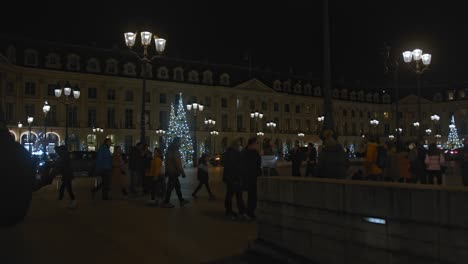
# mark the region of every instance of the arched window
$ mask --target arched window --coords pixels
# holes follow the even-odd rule
[[[297,94],[301,94],[302,92],[302,85],[300,80],[299,82],[294,85],[294,93]]]
[[[118,64],[117,60],[113,59],[108,59],[106,62],[106,73],[111,74],[117,74],[118,72]]]
[[[129,62],[124,65],[124,74],[130,76],[136,76],[136,67],[134,63],[131,63]]]
[[[284,82],[283,85],[283,92],[287,93],[291,93],[291,80],[288,80]]]
[[[306,95],[312,95],[312,85],[308,83],[308,85],[307,83],[304,87],[304,91]]]
[[[69,54],[67,57],[67,64],[66,69],[72,71],[79,71],[80,69],[80,61],[79,63],[80,57],[76,54]]]
[[[163,67],[158,68],[157,78],[165,80],[169,79],[168,69],[167,68],[163,66]]]
[[[197,71],[193,70],[189,72],[189,82],[198,83],[199,83],[199,73]]]
[[[356,100],[357,99],[356,94],[355,90],[354,92],[353,90],[350,94],[350,99],[352,100]]]
[[[391,99],[390,95],[386,94],[382,96],[382,99],[383,103],[387,104],[391,103]]]
[[[320,86],[316,86],[314,89],[314,96],[321,96],[321,87]]]
[[[97,73],[101,71],[100,66],[100,65],[99,61],[95,58],[92,58],[88,60],[87,64],[86,71],[91,72]]]
[[[38,66],[38,53],[36,50],[30,49],[26,49],[24,53],[24,64],[27,66]]]
[[[184,71],[182,67],[178,67],[174,69],[173,72],[174,73],[173,78],[176,81],[184,81]]]
[[[348,93],[347,89],[342,89],[341,92],[341,99],[348,99]]]
[[[223,73],[220,77],[220,84],[224,86],[229,86],[230,84],[230,77],[227,73]]]
[[[208,70],[207,70],[203,72],[203,78],[202,82],[205,84],[213,84],[212,72]]]
[[[379,94],[378,93],[374,93],[373,98],[374,103],[379,103],[380,101]]]
[[[48,53],[46,57],[46,61],[45,66],[49,68],[52,68],[57,69],[61,68],[61,64],[60,57],[58,54],[54,53]]]

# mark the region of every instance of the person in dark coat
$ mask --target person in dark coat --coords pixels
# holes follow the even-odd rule
[[[192,194],[192,198],[197,198],[197,194],[200,189],[204,186],[205,186],[209,195],[209,200],[213,200],[216,198],[215,197],[212,192],[209,185],[208,162],[208,156],[205,152],[200,158],[198,162],[197,177],[199,184]]]
[[[18,143],[14,139],[5,125],[3,113],[0,105],[0,144],[2,147],[0,154],[0,177],[1,181],[0,188],[0,227],[15,225],[23,221],[28,211],[32,197],[33,185],[35,178],[35,168],[30,155],[28,151]]]
[[[223,154],[221,160],[221,165],[224,167],[223,172],[223,180],[226,185],[225,208],[225,212],[226,216],[234,220],[240,216],[244,216],[245,212],[245,206],[244,201],[242,197],[242,188],[240,164],[241,160],[241,154],[239,150],[240,144],[239,140],[235,139]],[[232,199],[235,194],[236,198],[236,201],[238,209],[238,214],[234,213],[232,207]]]
[[[307,155],[306,170],[305,177],[314,176],[315,176],[315,170],[317,162],[317,151],[313,143],[308,143],[308,150]]]
[[[300,170],[302,162],[303,161],[305,160],[305,155],[301,150],[299,145],[299,141],[295,141],[295,144],[293,148],[290,153],[290,157],[292,164],[292,176],[296,176],[300,177],[301,175]]]
[[[254,137],[249,139],[246,149],[243,150],[241,154],[242,173],[240,174],[244,177],[243,182],[248,193],[247,210],[247,218],[255,218],[255,212],[257,205],[257,179],[261,174],[261,158],[259,154],[259,150],[258,139]]]
[[[62,145],[56,148],[57,153],[59,157],[57,161],[55,169],[57,170],[57,174],[62,175],[61,180],[61,185],[59,191],[59,200],[62,200],[64,195],[65,190],[68,192],[70,200],[69,208],[76,208],[76,203],[75,196],[73,192],[72,187],[73,174],[71,166],[70,158],[66,147]]]
[[[130,153],[129,163],[130,177],[130,191],[133,195],[137,193],[137,189],[141,186],[142,178],[145,170],[144,169],[144,161],[143,154],[144,156],[143,148],[143,144],[139,142],[140,143],[137,143],[135,147],[133,147]]]
[[[181,143],[181,137],[175,137],[172,142],[169,146],[166,152],[165,163],[165,169],[168,180],[168,184],[164,201],[162,205],[163,208],[172,208],[175,206],[170,203],[171,193],[175,189],[177,195],[180,203],[180,207],[184,207],[188,202],[188,201],[184,199],[182,195],[180,182],[179,177],[185,178],[186,176],[182,163],[180,151]]]
[[[329,178],[344,179],[346,175],[346,172],[348,164],[348,157],[343,148],[336,140],[333,136],[333,131],[327,130],[323,132],[324,138],[324,142],[323,147],[319,155],[317,168],[319,177],[325,178]]]
[[[97,153],[96,160],[96,174],[102,178],[102,182],[95,187],[91,191],[92,197],[94,198],[97,191],[102,189],[102,200],[110,200],[108,195],[111,183],[112,167],[112,155],[110,151],[110,147],[112,144],[111,138],[106,138],[103,143],[100,147]]]

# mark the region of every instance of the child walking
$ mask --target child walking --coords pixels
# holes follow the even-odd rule
[[[209,195],[209,197],[210,201],[215,199],[215,197],[211,191],[209,184],[208,169],[208,156],[207,154],[203,154],[200,158],[199,160],[199,164],[197,173],[197,177],[199,181],[199,185],[198,186],[192,194],[193,198],[197,198],[197,193],[201,188],[204,184],[205,185]]]

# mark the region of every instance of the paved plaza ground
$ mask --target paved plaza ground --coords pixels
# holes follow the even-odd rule
[[[256,237],[256,223],[252,221],[232,221],[225,219],[223,201],[224,191],[220,167],[210,169],[212,187],[217,198],[215,201],[209,201],[206,192],[203,188],[197,200],[192,199],[191,194],[197,183],[195,169],[187,169],[187,178],[182,180],[183,195],[191,201],[184,209],[178,207],[170,209],[150,207],[145,204],[147,197],[140,197],[124,200],[117,193],[113,193],[112,201],[92,200],[89,190],[95,181],[91,178],[78,178],[73,182],[79,207],[73,210],[66,208],[67,201],[57,202],[57,192],[55,184],[45,187],[34,194],[30,211],[24,223],[12,228],[0,230],[0,264],[19,263],[137,263],[198,263],[211,262],[231,256],[239,256],[245,252],[249,240]],[[173,193],[173,204],[178,205],[175,193]],[[239,261],[245,257],[237,257]]]

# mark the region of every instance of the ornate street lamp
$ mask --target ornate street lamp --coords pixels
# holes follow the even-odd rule
[[[69,105],[75,103],[76,103],[80,96],[80,92],[77,86],[73,89],[71,87],[68,81],[64,86],[63,91],[59,84],[57,84],[57,88],[54,91],[56,97],[58,102],[64,103],[66,107],[65,120],[65,145],[68,151],[68,140],[69,112]],[[61,95],[62,95],[62,90],[64,94],[63,98]]]
[[[44,127],[43,144],[43,150],[45,154],[47,151],[47,121],[47,115],[51,108],[51,106],[49,105],[47,100],[46,100],[43,107],[44,119]]]
[[[158,129],[157,131],[156,129],[156,134],[157,134],[159,138],[158,137],[158,142],[160,145],[162,147],[164,143],[163,142],[163,136],[165,135],[166,131],[162,129]]]
[[[157,36],[157,35],[147,31],[140,32],[141,38],[141,44],[143,47],[143,54],[140,54],[132,50],[135,44],[137,37],[137,32],[130,32],[124,33],[125,44],[129,49],[132,54],[140,61],[142,70],[142,94],[141,111],[140,142],[145,145],[146,141],[145,132],[146,127],[145,120],[145,114],[146,92],[146,82],[149,64],[155,59],[160,57],[163,52],[164,52],[166,44],[166,39],[161,38]],[[155,49],[157,54],[154,56],[150,57],[148,52],[148,48],[151,44],[153,38],[154,40]]]
[[[318,125],[318,129],[317,134],[319,135],[320,133],[321,128],[322,130],[322,125],[325,119],[326,118],[322,115],[323,116],[319,116],[317,117]]]
[[[213,153],[216,153],[216,138],[219,134],[219,132],[215,130],[213,131],[211,131],[210,134],[211,136],[215,137],[214,140],[213,149]]]
[[[195,115],[199,114],[198,113],[203,111],[204,110],[204,106],[201,104],[195,103],[191,103],[193,104],[187,104],[187,110],[191,112]]]
[[[264,134],[264,133],[260,131],[261,132],[257,132],[256,135],[258,136],[262,136],[263,138]]]
[[[29,125],[28,144],[29,142],[29,153],[32,154],[31,137],[31,126],[34,120],[34,117],[28,116],[27,121]]]
[[[255,122],[255,132],[259,131],[258,130],[258,121],[262,119],[263,118],[263,114],[261,112],[255,111],[256,112],[251,112],[250,114],[251,120],[252,118]]]
[[[204,124],[208,126],[208,131],[211,132],[211,128],[216,124],[216,121],[212,119],[205,119],[204,122]],[[210,139],[209,152],[211,154],[213,154],[211,149],[213,146],[211,133],[210,132],[209,141]]]
[[[377,126],[379,125],[379,121],[375,119],[371,120],[370,121],[370,125],[373,126],[375,131],[375,135],[377,136]]]
[[[273,130],[276,128],[277,124],[275,122],[271,121],[266,124],[269,129],[270,127],[271,133],[271,138],[273,141]]]
[[[432,54],[423,54],[423,51],[420,49],[416,49],[412,51],[406,51],[402,53],[404,62],[408,65],[411,70],[416,74],[417,79],[418,113],[418,120],[422,120],[421,109],[421,76],[425,71],[429,69],[429,66],[431,63]],[[422,134],[420,129],[419,132],[419,139],[422,140]],[[415,62],[415,66],[413,67],[409,64],[413,61]],[[422,61],[422,66],[421,64]]]
[[[431,129],[426,129],[425,131],[429,137],[431,135],[432,131]]]
[[[388,136],[390,140],[392,140],[396,137],[395,136],[391,134]]]
[[[197,114],[203,112],[204,108],[205,107],[201,104],[197,103],[194,102],[194,103],[186,105],[188,111],[193,113],[194,119],[194,146],[195,144],[194,153],[194,159],[193,163],[196,164],[197,164],[198,158],[198,144],[196,132],[197,132]]]
[[[18,134],[19,136],[18,137],[19,141],[18,141],[21,145],[21,130],[22,126],[23,126],[21,122],[19,120],[18,125]]]

